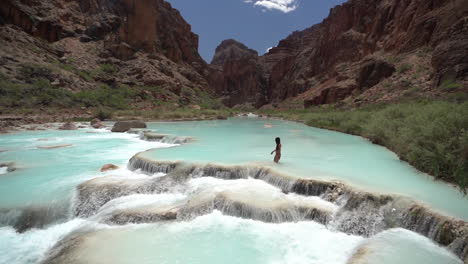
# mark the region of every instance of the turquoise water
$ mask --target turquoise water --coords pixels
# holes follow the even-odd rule
[[[408,196],[426,204],[446,214],[468,220],[468,198],[454,188],[446,184],[434,181],[427,175],[419,172],[406,163],[400,161],[396,154],[376,145],[372,144],[363,138],[325,130],[308,127],[302,124],[292,122],[251,118],[238,118],[225,121],[154,123],[150,124],[149,128],[156,129],[161,133],[196,137],[196,142],[176,148],[160,149],[144,153],[144,156],[157,160],[176,160],[205,163],[242,164],[250,164],[266,166],[293,176],[308,178],[342,181],[364,190]],[[269,153],[275,148],[274,137],[281,137],[282,143],[282,158],[278,166],[272,162],[273,156]]]
[[[251,164],[268,166],[292,176],[345,181],[361,189],[403,194],[427,203],[433,207],[466,220],[468,216],[468,200],[455,189],[435,182],[398,160],[395,154],[383,148],[370,144],[361,138],[308,127],[297,123],[259,119],[236,118],[225,121],[166,123],[150,123],[149,127],[158,133],[196,137],[195,142],[179,146],[140,140],[137,135],[112,133],[106,130],[83,129],[75,131],[31,131],[0,135],[0,162],[15,162],[18,169],[13,172],[0,171],[0,210],[27,207],[54,207],[58,205],[72,206],[76,186],[89,179],[114,175],[130,179],[161,176],[146,175],[126,170],[127,161],[138,152],[153,149],[143,155],[159,160],[183,160],[193,162],[211,162],[229,164]],[[70,253],[68,263],[257,263],[280,264],[288,263],[333,264],[346,264],[358,249],[364,247],[373,249],[359,263],[392,263],[393,255],[401,251],[397,263],[462,263],[454,255],[431,241],[412,232],[399,229],[386,231],[370,238],[350,235],[330,230],[325,226],[315,222],[305,222],[273,224],[223,215],[217,211],[189,220],[151,224],[130,224],[118,226],[104,224],[102,220],[118,210],[141,210],[170,207],[185,201],[195,194],[202,198],[222,193],[238,201],[255,201],[258,206],[290,204],[311,204],[333,212],[338,207],[317,197],[306,197],[286,193],[262,181],[249,179],[227,181],[208,177],[190,180],[182,190],[160,194],[137,194],[120,197],[106,203],[97,214],[86,219],[72,217],[56,223],[52,223],[41,229],[31,229],[24,233],[16,233],[12,226],[0,226],[0,263],[39,263],[54,244],[71,233],[89,231]],[[275,136],[281,136],[283,145],[283,156],[280,165],[273,164],[270,153],[274,148]],[[122,166],[119,170],[102,173],[98,170],[107,162]],[[48,149],[38,148],[70,144],[65,148]],[[438,262],[427,262],[426,255]]]
[[[9,162],[14,162],[18,168],[16,171],[0,175],[0,208],[10,208],[30,206],[49,206],[55,203],[70,202],[75,186],[84,181],[95,177],[105,175],[99,171],[103,164],[112,163],[125,168],[128,160],[135,152],[141,151],[154,147],[164,147],[169,145],[153,142],[140,141],[136,135],[110,133],[104,130],[84,130],[73,131],[31,131],[0,135],[0,149],[8,150],[0,153],[0,163]],[[53,149],[43,149],[37,148],[72,144],[68,147]]]

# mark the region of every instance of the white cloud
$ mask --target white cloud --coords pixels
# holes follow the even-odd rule
[[[278,10],[282,12],[287,13],[295,10],[298,6],[297,1],[299,0],[244,0],[245,3],[250,3],[258,7],[263,7],[264,9],[271,10]]]

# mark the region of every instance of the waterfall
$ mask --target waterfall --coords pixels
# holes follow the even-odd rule
[[[219,196],[196,209],[183,209],[179,212],[179,216],[192,214],[198,215],[209,212],[215,209],[229,215],[236,216],[269,222],[292,221],[297,221],[301,219],[312,219],[318,222],[327,224],[330,228],[350,234],[360,235],[368,237],[391,228],[401,227],[418,233],[431,239],[441,245],[449,249],[463,259],[468,256],[467,238],[468,234],[468,225],[461,220],[445,216],[411,200],[400,197],[388,195],[381,195],[359,191],[339,182],[329,182],[306,179],[299,179],[278,173],[268,168],[249,166],[227,166],[212,164],[201,165],[176,162],[159,162],[144,158],[138,153],[130,161],[129,168],[134,170],[138,169],[147,173],[166,172],[170,178],[172,172],[176,171],[189,177],[212,177],[227,180],[252,178],[260,180],[279,188],[285,193],[294,193],[306,196],[318,196],[327,201],[335,203],[340,208],[333,215],[325,214],[319,210],[309,211],[291,206],[285,209],[270,211],[255,207],[250,203],[246,204],[232,201],[223,196]]]
[[[33,228],[43,228],[51,224],[55,224],[59,222],[67,220],[69,217],[69,205],[64,203],[65,204],[55,204],[52,206],[29,206],[21,208],[5,209],[0,209],[0,226],[13,226],[17,232],[22,233],[27,231]]]

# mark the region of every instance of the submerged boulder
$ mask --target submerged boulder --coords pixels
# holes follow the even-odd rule
[[[111,131],[114,132],[126,132],[132,128],[145,128],[147,127],[145,123],[141,121],[119,121],[115,123]]]
[[[39,146],[36,148],[41,149],[55,149],[69,147],[74,146],[71,144],[65,144],[61,145],[57,145],[43,146]]]
[[[113,164],[105,164],[105,166],[104,164],[100,170],[101,172],[105,172],[106,171],[119,169],[119,166],[117,166]]]

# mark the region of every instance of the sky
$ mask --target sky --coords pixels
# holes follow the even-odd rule
[[[179,10],[186,21],[192,25],[192,31],[199,35],[199,51],[202,57],[209,63],[213,56],[215,49],[223,40],[233,38],[258,51],[261,56],[271,47],[276,46],[280,40],[285,38],[294,31],[302,30],[320,22],[329,15],[329,9],[346,1],[344,0],[165,0],[171,3],[173,7]]]

